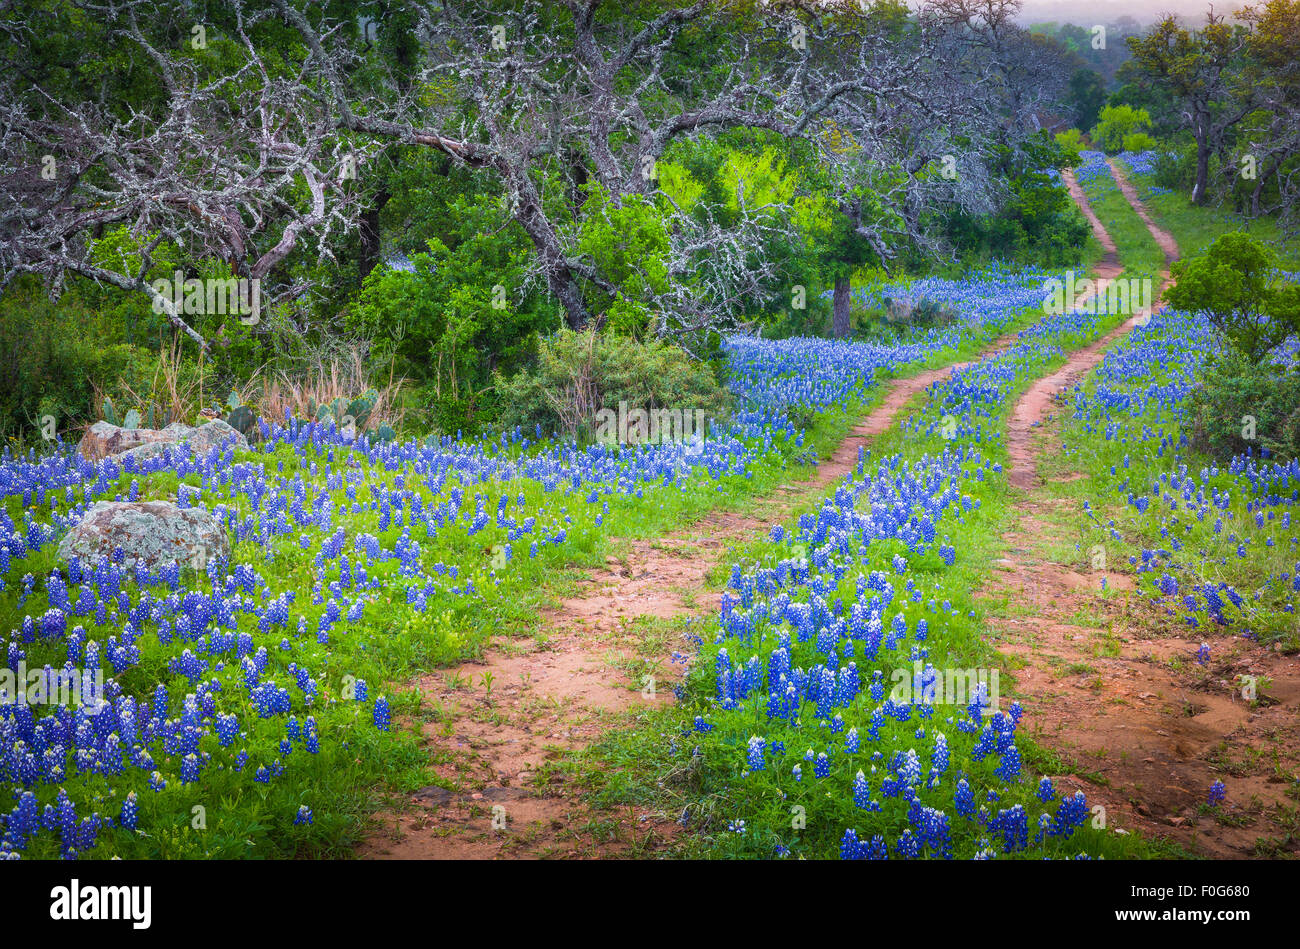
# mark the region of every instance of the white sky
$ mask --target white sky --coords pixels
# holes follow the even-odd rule
[[[1020,19],[1023,24],[1051,21],[1076,23],[1085,26],[1116,21],[1122,15],[1132,16],[1145,26],[1168,13],[1174,13],[1194,24],[1201,22],[1210,4],[1204,0],[1024,0]],[[1216,12],[1229,14],[1246,4],[1245,0],[1233,0],[1226,2],[1214,2]]]

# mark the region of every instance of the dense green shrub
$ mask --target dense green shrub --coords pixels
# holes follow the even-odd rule
[[[1174,148],[1161,148],[1153,163],[1153,182],[1159,187],[1182,192],[1190,192],[1195,182],[1196,164],[1195,146],[1184,145]]]
[[[1205,364],[1202,375],[1202,384],[1189,399],[1189,428],[1194,447],[1223,459],[1251,450],[1267,449],[1275,458],[1286,459],[1300,457],[1300,370],[1257,361],[1238,351],[1230,349]]]
[[[1264,362],[1269,353],[1293,334],[1300,333],[1300,286],[1278,279],[1276,256],[1269,248],[1241,232],[1232,232],[1221,236],[1212,243],[1205,254],[1175,262],[1170,269],[1177,282],[1164,296],[1170,305],[1186,312],[1204,314],[1232,347],[1254,361]]]
[[[37,436],[44,417],[53,416],[55,428],[65,439],[76,437],[73,429],[96,417],[94,404],[96,392],[116,393],[119,378],[142,379],[149,370],[150,352],[124,339],[121,327],[89,307],[73,292],[66,293],[58,303],[50,301],[38,285],[21,283],[9,288],[0,304],[0,434],[29,440]]]
[[[1122,147],[1124,152],[1142,152],[1156,149],[1159,144],[1157,140],[1145,131],[1138,131],[1123,136]]]
[[[1150,130],[1152,126],[1150,114],[1144,109],[1124,104],[1104,107],[1101,111],[1099,122],[1091,129],[1090,136],[1095,146],[1108,153],[1116,153],[1125,148],[1125,141],[1127,137]]]
[[[633,409],[653,410],[660,409],[703,410],[709,420],[721,418],[729,409],[729,393],[722,387],[709,365],[693,358],[680,348],[658,340],[641,341],[614,334],[578,333],[565,329],[539,340],[536,365],[508,378],[498,373],[495,384],[499,401],[501,423],[506,429],[518,425],[530,430],[539,423],[544,430],[586,440],[595,434],[595,414],[602,409],[618,409],[621,401]]]

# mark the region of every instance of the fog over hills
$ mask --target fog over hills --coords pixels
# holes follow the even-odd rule
[[[1145,26],[1169,13],[1174,13],[1192,24],[1200,24],[1209,6],[1206,0],[1025,0],[1019,19],[1024,25],[1049,21],[1074,23],[1083,26],[1116,22],[1121,16],[1129,16]],[[1217,2],[1213,8],[1220,13],[1232,13],[1245,4],[1241,2]]]

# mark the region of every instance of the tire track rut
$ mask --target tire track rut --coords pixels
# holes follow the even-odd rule
[[[1255,857],[1261,837],[1279,841],[1282,851],[1296,852],[1297,811],[1287,800],[1288,783],[1276,772],[1248,767],[1249,749],[1272,746],[1296,755],[1295,717],[1300,707],[1300,680],[1295,661],[1243,639],[1216,640],[1213,664],[1199,676],[1187,671],[1200,638],[1129,593],[1135,585],[1128,574],[1106,569],[1104,546],[1099,568],[1085,574],[1051,561],[1051,549],[1078,503],[1039,481],[1035,467],[1057,429],[1042,426],[1066,405],[1056,396],[1077,383],[1104,358],[1106,347],[1143,321],[1142,312],[1103,339],[1071,356],[1064,368],[1032,385],[1013,410],[1008,444],[1013,456],[1008,480],[1016,491],[1017,524],[1004,535],[1008,551],[999,559],[982,595],[1016,604],[1015,615],[993,619],[999,649],[1014,659],[1017,698],[1025,705],[1035,740],[1069,758],[1073,773],[1053,776],[1067,793],[1079,788],[1105,807],[1108,827],[1136,828],[1202,856]],[[1112,164],[1112,173],[1122,192],[1166,255],[1161,292],[1169,285],[1168,264],[1179,256],[1177,242],[1154,223],[1125,176]],[[1269,682],[1269,704],[1253,708],[1236,694],[1233,680],[1243,673]],[[1209,786],[1218,778],[1229,784],[1229,802],[1208,818],[1201,811]],[[1114,247],[1097,218],[1085,209],[1104,246]]]

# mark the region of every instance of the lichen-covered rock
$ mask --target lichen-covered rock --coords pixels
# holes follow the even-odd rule
[[[236,449],[247,449],[249,445],[246,437],[222,419],[213,419],[190,431],[186,438],[196,453],[203,454],[220,445],[224,446],[228,444],[228,439],[233,439],[233,444]]]
[[[85,563],[93,563],[101,555],[111,556],[119,546],[124,553],[124,564],[130,568],[140,561],[151,569],[175,559],[180,564],[202,568],[214,558],[230,556],[229,538],[221,522],[207,511],[196,508],[182,508],[168,501],[128,502],[101,502],[93,504],[79,524],[67,533],[60,543],[58,553],[63,561],[75,556]]]
[[[142,429],[127,429],[100,420],[89,427],[78,444],[78,450],[89,460],[95,461],[130,450],[155,443],[170,441],[175,437],[164,430]]]
[[[203,455],[218,445],[226,445],[230,439],[238,450],[248,448],[247,439],[223,420],[214,419],[196,428],[179,423],[172,423],[163,429],[124,429],[102,421],[90,426],[77,448],[88,460],[99,460],[108,456],[131,456],[138,460],[156,456],[169,446],[178,446],[187,442],[195,453]]]

